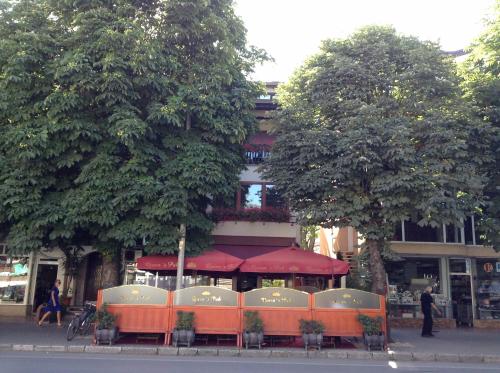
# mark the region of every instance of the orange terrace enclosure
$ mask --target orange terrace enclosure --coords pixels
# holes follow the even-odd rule
[[[177,311],[195,312],[195,333],[202,334],[236,335],[238,347],[242,347],[243,319],[244,312],[249,310],[258,312],[264,324],[264,334],[276,336],[301,336],[299,325],[300,319],[321,321],[325,326],[324,336],[363,336],[362,328],[357,319],[359,314],[383,318],[383,330],[386,334],[386,318],[385,297],[355,289],[332,289],[312,294],[288,288],[262,288],[242,293],[222,288],[210,286],[197,286],[170,292],[160,288],[141,285],[125,285],[99,291],[97,307],[107,304],[108,310],[117,317],[116,325],[122,333],[156,333],[165,335],[165,344],[169,344],[176,321]]]

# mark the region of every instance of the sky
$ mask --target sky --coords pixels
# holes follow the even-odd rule
[[[286,81],[293,71],[298,67],[311,55],[317,52],[321,41],[330,38],[344,38],[360,27],[370,24],[393,25],[399,33],[420,37],[420,39],[440,42],[443,50],[456,50],[465,48],[483,30],[483,20],[491,10],[496,0],[236,0],[236,12],[243,20],[248,31],[247,37],[250,44],[266,50],[276,60],[257,67],[253,79],[264,81]]]

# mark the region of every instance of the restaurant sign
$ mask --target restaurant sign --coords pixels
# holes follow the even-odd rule
[[[168,291],[163,289],[144,285],[125,285],[102,290],[103,303],[112,304],[129,304],[142,305],[140,304],[149,305],[166,305],[167,303]]]
[[[355,289],[332,289],[320,292],[314,294],[314,306],[318,308],[353,309],[380,309],[380,297],[376,294]]]
[[[179,290],[174,293],[174,304],[177,306],[221,306],[234,307],[238,306],[238,297],[239,293],[228,289],[211,286],[196,286]]]
[[[309,293],[287,288],[269,287],[271,288],[262,288],[249,291],[244,293],[244,299],[245,306],[252,307],[302,307],[307,308],[309,303]]]

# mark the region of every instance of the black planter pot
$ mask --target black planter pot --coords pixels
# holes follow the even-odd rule
[[[111,329],[96,329],[95,334],[96,343],[97,345],[105,343],[111,345],[118,339],[119,333],[118,329],[119,328],[115,327]]]
[[[322,346],[323,338],[323,334],[321,333],[305,333],[301,335],[304,343],[305,350],[307,350],[309,346],[310,347],[318,348],[320,351]]]
[[[377,335],[368,335],[364,333],[363,335],[364,339],[364,343],[368,351],[370,351],[374,349],[379,350],[384,350],[385,341],[385,337],[384,333],[381,333]]]
[[[243,334],[243,337],[246,349],[250,347],[258,347],[260,350],[263,342],[264,336],[263,332],[247,332],[246,330]]]
[[[193,330],[182,330],[174,329],[172,333],[173,340],[173,344],[176,348],[177,347],[181,345],[184,345],[191,348],[191,344],[194,342],[195,338],[195,331]]]

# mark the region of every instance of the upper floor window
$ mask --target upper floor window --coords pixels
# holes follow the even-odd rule
[[[482,241],[477,230],[477,225],[475,222],[474,217],[468,217],[464,222],[463,227],[451,224],[438,226],[439,227],[421,226],[415,221],[403,221],[395,226],[394,241],[415,242],[459,243],[464,243],[467,245],[478,245],[482,244]]]
[[[262,183],[248,184],[240,184],[240,189],[237,197],[239,209],[278,208],[285,208],[286,204],[284,199],[272,184],[260,184]]]

